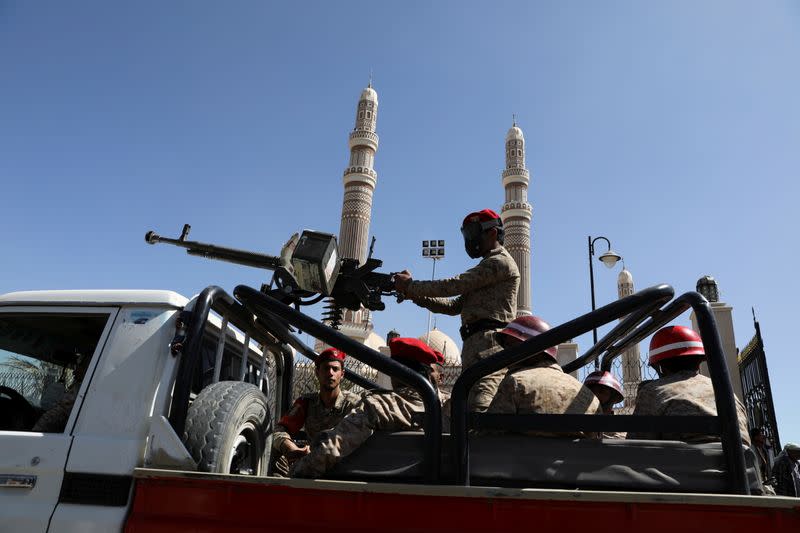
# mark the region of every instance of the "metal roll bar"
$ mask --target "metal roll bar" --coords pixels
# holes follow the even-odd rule
[[[453,465],[457,483],[469,486],[469,445],[468,430],[473,429],[501,429],[517,431],[535,430],[558,431],[683,431],[720,434],[729,477],[729,488],[732,493],[749,494],[744,457],[733,392],[715,322],[707,301],[697,293],[686,293],[663,309],[659,307],[673,298],[674,290],[667,285],[659,285],[638,292],[563,324],[518,345],[501,351],[464,370],[454,385],[451,398],[451,430],[454,441]],[[467,400],[470,389],[481,378],[515,363],[519,363],[544,350],[622,317],[627,317],[582,357],[564,366],[564,372],[571,372],[595,360],[606,348],[615,354],[640,341],[690,306],[694,309],[703,341],[715,396],[717,417],[671,417],[580,415],[504,415],[467,412]],[[603,360],[610,365],[611,358]]]
[[[427,482],[434,483],[438,482],[440,474],[441,438],[442,433],[441,418],[441,408],[438,396],[431,383],[420,374],[374,350],[345,336],[341,333],[257,290],[240,284],[234,290],[234,296],[251,312],[259,318],[273,316],[285,321],[330,345],[345,352],[350,356],[400,381],[414,389],[421,395],[425,409],[423,421],[425,448],[422,466],[424,478]]]

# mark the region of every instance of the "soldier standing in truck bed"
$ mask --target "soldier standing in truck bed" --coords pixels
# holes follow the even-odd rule
[[[494,334],[516,317],[516,306],[520,275],[515,261],[503,246],[503,224],[501,219],[493,210],[486,209],[470,214],[464,219],[461,230],[464,238],[465,248],[469,256],[482,259],[475,267],[461,274],[448,279],[432,281],[414,281],[407,270],[395,276],[397,290],[418,305],[437,313],[461,316],[462,325],[460,331],[463,342],[462,357],[463,368],[467,368],[479,361],[501,350]],[[506,371],[500,371],[483,378],[472,387],[469,400],[470,410],[481,412],[487,409]]]
[[[293,439],[303,428],[309,441],[317,437],[320,432],[332,428],[354,408],[362,400],[359,395],[341,389],[340,384],[345,373],[344,366],[346,355],[341,351],[334,348],[328,348],[319,354],[315,362],[315,373],[320,389],[318,393],[305,394],[296,400],[290,410],[280,419],[273,434],[273,450],[276,456],[275,475],[288,476],[290,464],[309,453],[309,445],[299,445]]]

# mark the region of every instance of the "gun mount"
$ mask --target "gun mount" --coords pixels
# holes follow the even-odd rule
[[[372,257],[372,245],[369,256],[363,265],[359,265],[358,260],[339,257],[336,236],[306,229],[300,234],[295,233],[283,246],[278,256],[187,240],[191,227],[186,223],[178,239],[163,237],[152,231],[146,232],[145,241],[150,244],[164,243],[185,248],[188,254],[273,271],[273,277],[269,284],[262,285],[261,291],[284,303],[298,307],[317,303],[326,297],[330,297],[323,316],[335,327],[340,324],[345,309],[356,311],[363,307],[372,311],[385,310],[382,296],[396,296],[399,302],[403,299],[394,289],[394,273],[381,273],[375,271],[383,265],[381,260]]]

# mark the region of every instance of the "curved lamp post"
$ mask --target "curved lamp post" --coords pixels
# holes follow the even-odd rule
[[[594,282],[592,259],[595,253],[594,243],[600,239],[607,243],[607,250],[597,258],[607,267],[612,269],[622,257],[611,249],[610,241],[606,237],[600,236],[593,239],[589,235],[588,241],[590,281],[592,312],[596,309]],[[593,341],[596,346],[597,343],[597,329],[593,328]],[[595,370],[599,369],[599,358],[595,360]]]

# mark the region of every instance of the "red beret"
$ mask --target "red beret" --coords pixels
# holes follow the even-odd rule
[[[488,209],[483,209],[483,210],[471,213],[465,217],[462,225],[465,225],[469,223],[480,222],[480,223],[494,221],[501,221],[501,217],[497,213],[492,210]]]
[[[439,361],[435,351],[426,344],[418,339],[414,338],[409,338],[397,337],[389,341],[389,346],[392,357],[406,359],[419,362],[426,365],[430,365]]]
[[[346,358],[345,353],[335,348],[328,348],[320,353],[316,361],[316,364],[320,364],[324,361],[340,361],[343,365]]]

